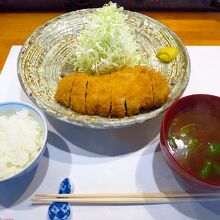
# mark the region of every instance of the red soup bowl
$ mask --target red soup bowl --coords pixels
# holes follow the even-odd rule
[[[197,188],[208,190],[220,190],[220,182],[215,182],[207,180],[209,179],[204,179],[194,174],[188,169],[185,167],[174,157],[168,144],[168,138],[170,126],[171,126],[175,117],[183,112],[195,110],[202,109],[203,112],[208,112],[214,115],[220,119],[220,97],[206,94],[194,94],[196,95],[191,95],[181,98],[173,103],[166,112],[163,119],[161,128],[160,137],[160,146],[164,157],[166,161],[170,167],[177,175],[188,183],[192,185]]]

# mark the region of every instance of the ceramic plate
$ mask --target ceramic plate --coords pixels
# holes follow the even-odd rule
[[[124,12],[127,16],[126,20],[137,44],[139,52],[146,58],[146,64],[150,67],[154,68],[164,74],[168,79],[171,89],[171,93],[167,102],[161,108],[148,112],[143,112],[137,115],[120,119],[114,118],[106,118],[98,116],[94,116],[82,115],[72,111],[57,103],[54,98],[58,81],[61,75],[72,71],[74,67],[70,64],[75,60],[75,50],[77,43],[77,37],[84,28],[88,20],[88,17],[97,9],[84,9],[59,16],[40,27],[29,37],[23,46],[18,58],[18,77],[23,89],[32,101],[36,104],[44,111],[50,115],[64,121],[78,125],[87,127],[104,128],[123,127],[134,124],[143,122],[159,115],[167,109],[171,103],[180,97],[186,88],[189,79],[190,71],[190,60],[186,48],[177,36],[165,26],[157,21],[139,13],[124,10]],[[168,64],[162,62],[156,58],[156,53],[161,47],[171,46],[178,49],[178,54],[177,58]]]

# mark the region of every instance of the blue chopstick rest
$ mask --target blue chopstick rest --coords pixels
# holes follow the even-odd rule
[[[69,220],[71,215],[71,211],[70,204],[67,202],[54,202],[49,206],[48,211],[48,215],[50,220]],[[59,187],[59,194],[69,194],[72,192],[72,188],[71,183],[69,179],[70,178],[65,178],[61,183]]]
[[[70,178],[65,178],[61,183],[59,187],[59,192],[57,193],[62,194],[70,194],[72,191],[71,183],[69,179]]]

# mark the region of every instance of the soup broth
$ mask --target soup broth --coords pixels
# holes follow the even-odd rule
[[[171,125],[168,135],[168,142],[170,150],[175,158],[187,169],[193,174],[209,181],[220,183],[220,117],[213,115],[209,114],[209,112],[196,110],[188,112],[184,112],[176,116]]]

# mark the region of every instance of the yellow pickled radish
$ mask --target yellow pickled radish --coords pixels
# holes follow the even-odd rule
[[[166,62],[167,62],[167,63],[172,61],[172,60],[176,58],[177,54],[177,49],[172,47],[164,47],[166,48],[162,48],[157,52],[156,57],[160,59],[161,61]]]

